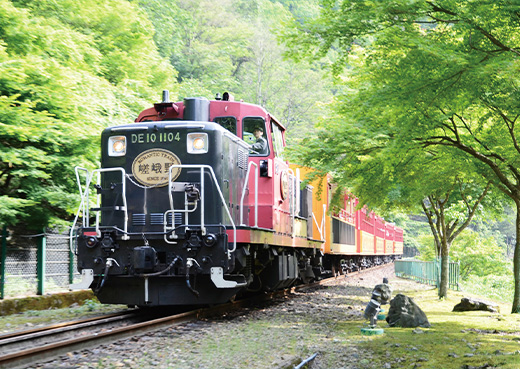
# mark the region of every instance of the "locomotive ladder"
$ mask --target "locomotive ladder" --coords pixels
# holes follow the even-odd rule
[[[80,215],[83,214],[82,221],[82,227],[90,227],[89,214],[89,191],[92,180],[95,174],[98,173],[98,180],[97,184],[100,185],[101,181],[101,173],[110,172],[120,172],[121,174],[123,206],[115,206],[113,210],[124,211],[124,218],[123,233],[122,240],[129,240],[128,231],[128,211],[126,195],[126,183],[125,179],[126,175],[125,169],[120,167],[112,168],[102,168],[93,170],[91,174],[86,168],[79,167],[75,167],[75,170],[77,182],[80,193],[81,201],[73,223],[70,232],[70,238],[69,243],[70,251],[77,255],[77,250],[73,247],[74,231]],[[99,228],[100,212],[102,210],[101,203],[101,196],[99,193],[97,199],[96,215],[96,233],[99,238],[101,236]],[[81,171],[85,172],[86,176],[86,180],[85,189],[83,190],[81,185],[81,181],[79,173]]]

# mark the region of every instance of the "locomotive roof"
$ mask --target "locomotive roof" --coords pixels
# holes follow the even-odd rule
[[[210,100],[200,97],[189,97],[180,102],[174,102],[164,101],[160,103],[156,103],[153,108],[149,108],[142,111],[134,122],[154,121],[175,120],[184,119],[185,108],[188,101],[198,100],[207,102],[209,106],[209,121],[213,121],[215,117],[234,116],[239,121],[248,116],[260,116],[267,120],[273,120],[285,132],[285,127],[274,117],[261,106],[241,101],[217,100]]]

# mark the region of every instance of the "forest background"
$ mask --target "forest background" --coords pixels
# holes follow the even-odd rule
[[[286,56],[295,44],[280,42],[286,30],[320,16],[320,2],[316,0],[224,0],[217,2],[209,0],[38,0],[0,0],[0,225],[38,231],[47,226],[68,225],[77,205],[78,196],[73,171],[74,166],[97,167],[99,152],[99,134],[103,128],[132,121],[141,110],[160,100],[162,89],[169,89],[173,101],[190,96],[203,96],[211,100],[217,93],[230,92],[235,98],[262,105],[284,123],[287,129],[288,144],[297,151],[300,140],[314,136],[315,124],[326,121],[333,113],[334,102],[349,89],[340,76],[332,73],[339,58],[334,52],[309,62]],[[507,301],[511,300],[513,284],[510,259],[515,234],[512,219],[516,215],[506,207],[505,211],[495,212],[492,217],[481,212],[451,247],[451,260],[460,261],[465,289]],[[398,214],[385,207],[386,218],[405,228],[405,247],[419,251],[421,258],[431,260],[436,257],[433,239],[425,218],[419,214]]]

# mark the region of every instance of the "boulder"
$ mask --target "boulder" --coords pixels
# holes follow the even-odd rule
[[[484,311],[495,312],[493,313],[499,312],[499,308],[497,304],[474,298],[470,298],[464,297],[459,304],[455,305],[452,312],[475,311],[480,310]]]
[[[390,327],[409,327],[413,328],[418,327],[428,328],[431,326],[425,314],[411,298],[402,294],[397,294],[394,299],[391,300],[390,307],[386,320]]]

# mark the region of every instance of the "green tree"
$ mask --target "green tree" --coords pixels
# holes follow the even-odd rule
[[[447,297],[449,278],[449,260],[451,245],[462,232],[468,227],[489,189],[489,183],[482,191],[475,200],[472,201],[472,197],[466,193],[472,190],[457,178],[454,184],[454,188],[439,194],[432,192],[421,203],[422,209],[428,220],[434,240],[437,255],[441,257],[441,274],[439,290],[439,298]],[[453,195],[459,195],[458,201],[453,201]],[[458,191],[454,191],[456,186],[459,186]]]
[[[162,56],[166,57],[178,72],[177,79],[180,84],[180,97],[199,95],[209,98],[213,98],[217,92],[229,91],[233,93],[238,87],[238,81],[236,77],[245,63],[250,59],[249,40],[252,30],[243,18],[234,10],[234,0],[225,0],[217,2],[208,0],[173,0],[169,1],[151,0],[139,0],[139,4],[147,13],[154,24],[156,30],[154,36]]]
[[[477,232],[467,229],[461,235],[453,245],[451,255],[453,261],[460,263],[460,275],[462,279],[466,279],[471,275],[481,276],[496,275],[504,275],[510,272],[508,263],[504,256],[504,251],[499,245],[496,239],[493,236],[483,237]]]
[[[156,31],[154,37],[162,56],[166,57],[179,72],[177,77],[180,84],[179,98],[198,95],[213,99],[217,92],[228,91],[238,99],[261,105],[282,121],[292,136],[303,135],[312,129],[313,123],[322,112],[319,102],[331,100],[330,84],[320,66],[299,64],[285,58],[286,48],[278,42],[277,34],[294,18],[302,19],[319,13],[314,1],[294,2],[260,0],[252,2],[248,0],[226,0],[218,2],[203,0],[139,0],[140,5],[153,21]]]
[[[357,196],[362,204],[384,213],[390,211],[423,212],[430,227],[436,250],[435,255],[441,259],[441,274],[439,290],[439,297],[446,297],[448,290],[449,250],[456,237],[467,227],[475,216],[482,210],[481,206],[491,184],[481,183],[462,173],[463,169],[469,173],[468,165],[460,156],[452,156],[446,149],[424,151],[412,142],[393,139],[394,133],[387,127],[378,126],[376,133],[367,128],[366,124],[357,124],[359,117],[352,121],[343,119],[340,124],[335,124],[330,120],[325,120],[319,128],[317,139],[303,140],[301,145],[290,150],[292,158],[306,166],[317,168],[321,171],[332,173],[334,180],[340,189],[346,188]]]
[[[413,142],[426,150],[437,147],[445,147],[475,162],[472,166],[514,202],[517,214],[516,233],[520,235],[520,176],[518,169],[520,162],[520,149],[517,139],[517,119],[520,114],[518,83],[519,52],[518,38],[520,5],[513,1],[506,0],[495,2],[445,0],[373,2],[354,1],[324,1],[322,15],[317,20],[300,27],[297,31],[287,33],[287,42],[294,46],[294,53],[302,52],[313,56],[325,55],[332,47],[338,54],[335,71],[347,85],[355,79],[357,86],[363,81],[363,88],[355,91],[356,97],[343,101],[355,101],[358,105],[350,105],[344,109],[353,109],[355,115],[364,115],[363,123],[375,127],[393,127],[394,139]],[[517,236],[514,255],[515,290],[512,313],[520,313],[520,242]],[[346,63],[356,69],[344,69]]]
[[[278,42],[278,35],[286,23],[290,23],[293,19],[291,12],[276,1],[258,1],[255,11],[247,14],[254,24],[253,34],[249,42],[250,58],[238,76],[241,87],[239,91],[241,96],[247,101],[253,102],[263,106],[283,123],[287,129],[289,138],[308,137],[311,133],[313,124],[323,112],[320,102],[330,101],[331,97],[330,80],[318,64],[299,64],[285,58],[286,48]],[[293,7],[295,11],[301,8]]]
[[[161,88],[175,89],[173,69],[158,55],[153,42],[151,25],[137,8],[126,1],[91,0],[37,1],[16,1],[0,0],[0,224],[11,225],[23,223],[35,229],[69,218],[77,201],[74,166],[96,166],[99,149],[98,135],[103,127],[134,120],[136,114],[153,99],[157,99]]]

